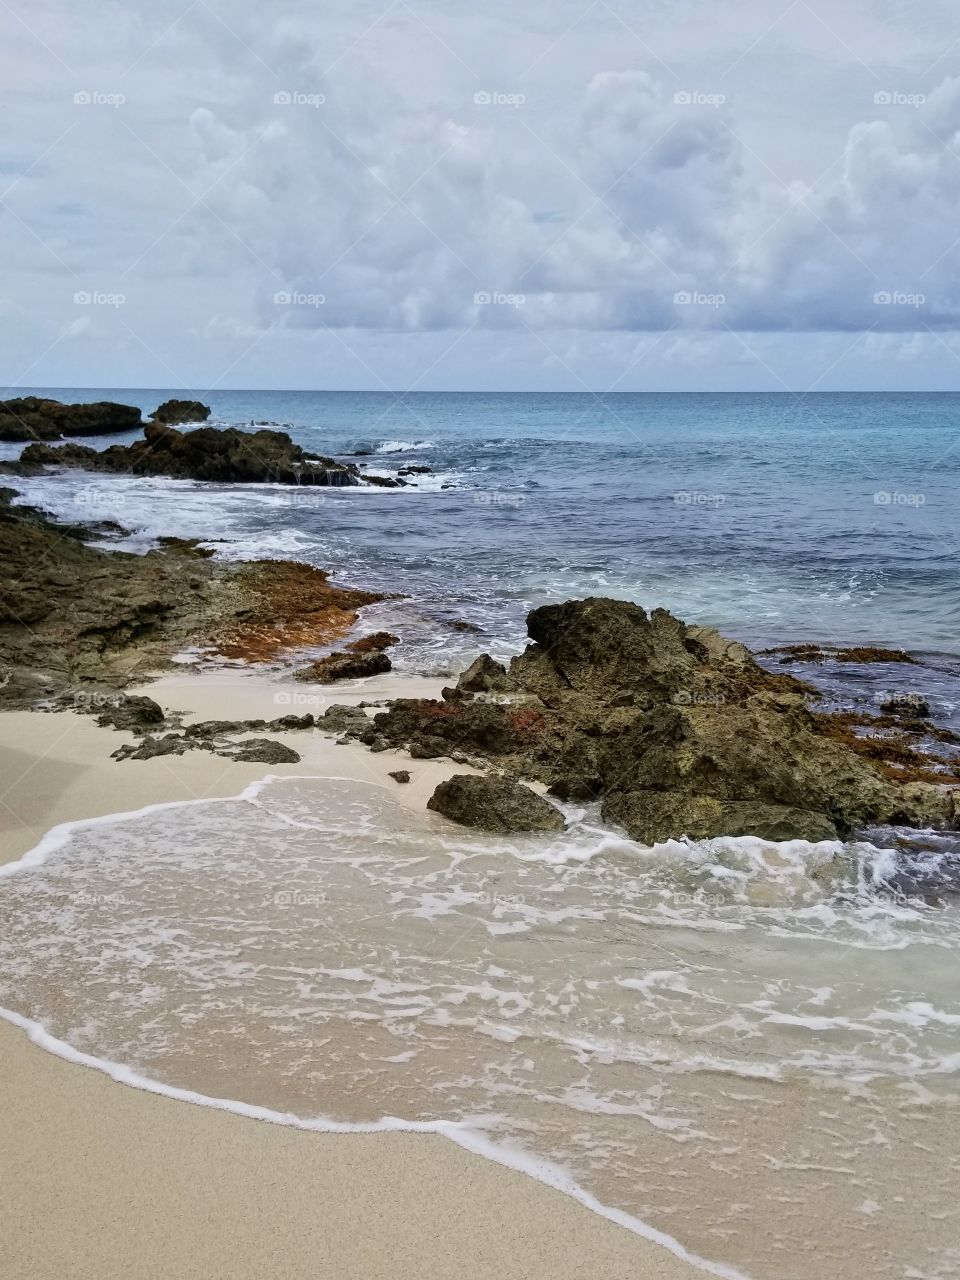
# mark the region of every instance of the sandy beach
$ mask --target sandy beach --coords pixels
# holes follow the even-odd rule
[[[407,1134],[339,1135],[307,1133],[141,1092],[46,1053],[12,1025],[0,1022],[0,1070],[5,1101],[5,1141],[0,1148],[4,1271],[20,1280],[124,1276],[241,1277],[446,1277],[641,1277],[671,1280],[703,1273],[533,1179],[470,1154],[439,1136]],[[200,755],[116,764],[109,754],[130,736],[99,727],[85,715],[12,712],[1,717],[0,862],[17,860],[56,824],[161,802],[233,795],[266,773],[348,777],[389,784],[405,802],[419,807],[438,781],[463,767],[431,761],[411,761],[412,784],[398,788],[386,775],[401,764],[395,752],[374,754],[318,733],[278,735],[302,754],[301,764],[267,767]],[[221,672],[167,676],[142,691],[191,718],[272,716],[299,710],[305,687]],[[384,678],[338,689],[328,701],[349,702],[408,693],[434,694],[435,683]]]

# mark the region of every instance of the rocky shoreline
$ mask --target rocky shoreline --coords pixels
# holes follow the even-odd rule
[[[0,490],[0,559],[6,568],[0,611],[0,708],[96,709],[103,723],[133,731],[140,741],[120,747],[114,758],[137,759],[202,750],[238,760],[294,761],[297,752],[268,739],[233,742],[239,733],[318,729],[371,749],[406,752],[414,759],[450,759],[484,770],[491,785],[455,782],[436,794],[430,806],[461,823],[491,830],[548,829],[558,811],[520,782],[540,783],[559,802],[598,805],[602,818],[645,844],[682,836],[753,835],[772,840],[843,838],[874,823],[955,830],[960,821],[960,738],[929,721],[929,708],[907,696],[873,716],[824,712],[814,688],[781,668],[791,661],[820,661],[815,645],[770,654],[779,669],[764,667],[742,646],[713,631],[619,600],[593,598],[535,609],[527,618],[531,644],[506,667],[482,654],[439,699],[397,699],[370,719],[363,708],[332,706],[323,717],[284,717],[274,722],[219,722],[187,728],[149,699],[124,696],[123,689],[169,666],[175,655],[190,647],[238,662],[296,661],[297,654],[318,646],[331,652],[293,674],[303,682],[323,685],[389,671],[388,650],[399,638],[383,631],[350,641],[361,608],[385,598],[377,593],[333,586],[323,571],[294,561],[223,562],[192,541],[170,538],[142,556],[88,544],[108,528],[58,523],[33,508],[13,504],[14,490]],[[206,435],[155,425],[146,428],[159,459],[181,456],[185,442]],[[845,660],[910,662],[900,651],[857,649]],[[228,443],[220,455],[204,442],[203,457],[228,456]],[[117,449],[77,451],[104,459]]]
[[[84,691],[116,691],[169,666],[175,654],[192,645],[229,659],[264,663],[294,649],[332,644],[356,624],[359,608],[384,598],[378,593],[333,586],[324,572],[304,563],[276,560],[234,563],[214,560],[211,552],[189,541],[170,538],[144,556],[92,546],[88,542],[105,531],[103,526],[65,525],[32,508],[11,504],[16,491],[0,489],[0,562],[4,567],[0,606],[0,708],[26,708]]]

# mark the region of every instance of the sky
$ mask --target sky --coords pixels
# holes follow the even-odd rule
[[[124,1],[0,0],[0,358],[4,385],[15,387],[314,388],[417,390],[960,390],[960,32],[953,0],[529,0],[468,5],[459,0]]]

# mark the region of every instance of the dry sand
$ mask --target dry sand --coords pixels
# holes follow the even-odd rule
[[[409,1134],[341,1135],[306,1133],[140,1092],[42,1051],[11,1025],[0,1021],[0,1082],[4,1114],[0,1161],[0,1273],[14,1280],[118,1280],[123,1277],[277,1280],[328,1277],[344,1280],[432,1280],[454,1276],[480,1280],[627,1280],[675,1280],[704,1274],[533,1179],[467,1153],[441,1137]],[[118,764],[108,754],[130,736],[97,727],[90,716],[26,713],[0,713],[0,863],[18,858],[56,824],[166,801],[232,795],[265,773],[347,777],[388,783],[404,801],[421,806],[439,780],[463,768],[443,762],[401,760],[395,752],[373,754],[317,733],[276,734],[303,754],[300,765],[243,765],[200,753]],[[169,676],[143,689],[166,707],[191,710],[188,719],[264,717],[320,710],[303,686],[237,673]],[[436,695],[436,683],[383,678],[337,689],[330,702],[406,694]],[[410,767],[412,784],[398,787],[386,775],[395,768]]]

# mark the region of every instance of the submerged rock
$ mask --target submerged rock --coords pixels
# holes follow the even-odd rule
[[[528,787],[506,778],[468,775],[456,775],[447,781],[440,783],[427,803],[427,807],[463,825],[491,832],[538,832],[561,831],[565,829],[565,820],[559,810]]]
[[[810,688],[790,675],[769,673],[740,645],[709,629],[688,626],[662,609],[649,614],[633,603],[593,597],[535,609],[527,618],[532,644],[505,669],[486,655],[473,664],[443,701],[400,699],[374,720],[376,734],[424,759],[459,753],[546,783],[553,795],[580,802],[599,800],[603,816],[646,844],[682,836],[755,835],[770,839],[828,839],[872,821],[948,825],[956,823],[953,793],[941,787],[902,787],[827,728],[806,706]]]

